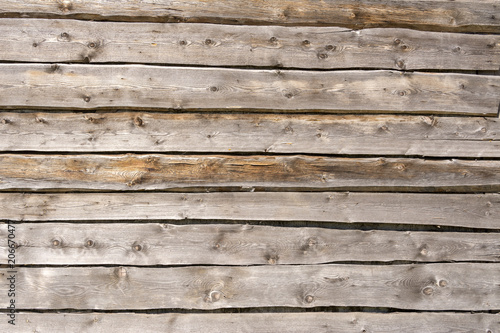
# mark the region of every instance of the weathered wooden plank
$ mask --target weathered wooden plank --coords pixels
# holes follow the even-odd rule
[[[317,115],[313,116],[269,114],[212,114],[208,113],[194,114],[134,113],[26,113],[4,112],[0,114],[0,151],[93,152],[198,152],[226,153],[237,152],[255,153],[259,152],[367,155],[397,155],[453,157],[500,157],[500,119],[476,117],[467,118],[414,116],[367,115]]]
[[[353,31],[344,28],[326,27],[237,26],[204,24],[175,24],[96,22],[68,20],[6,19],[0,21],[0,43],[4,46],[0,51],[0,60],[9,61],[44,62],[80,62],[103,63],[110,62],[226,66],[275,66],[293,68],[355,68],[418,69],[497,70],[500,66],[500,36],[429,32],[400,29],[370,29]]]
[[[179,2],[146,0],[139,3],[133,0],[110,1],[106,0],[51,0],[45,1],[27,0],[20,3],[15,0],[1,0],[0,5],[0,17],[32,17],[55,18],[60,17],[101,20],[151,21],[168,22],[195,22],[245,24],[310,25],[338,25],[359,28],[369,26],[379,26],[384,27],[399,26],[446,31],[500,32],[500,8],[495,0],[428,1],[406,0],[390,0],[382,2],[375,0],[368,0],[353,3],[349,0],[324,1],[316,0],[251,1],[243,2],[237,0],[185,1]]]
[[[31,268],[19,267],[16,274],[16,304],[18,309],[103,309],[107,310],[173,308],[202,309],[284,306],[291,307],[340,306],[361,306],[424,310],[487,310],[500,308],[500,264],[454,263],[448,264],[383,265],[321,265],[231,266],[193,266],[174,268],[100,267]],[[3,308],[7,307],[9,300],[3,297],[0,302]],[[0,292],[7,294],[8,286],[1,283]],[[0,269],[0,274],[7,275],[7,269]]]
[[[1,154],[0,159],[0,190],[52,190],[56,189],[75,190],[147,190],[196,189],[209,187],[226,188],[249,188],[346,190],[369,191],[378,190],[416,192],[440,191],[459,192],[471,191],[494,192],[500,191],[500,160],[429,160],[409,158],[336,158],[312,156],[266,156],[174,155],[148,154],[144,155],[35,155]]]
[[[0,193],[0,219],[18,221],[67,221],[90,220],[100,221],[115,220],[125,221],[136,220],[181,220],[188,219],[213,220],[302,221],[390,223],[461,226],[476,228],[500,228],[500,194],[438,194],[382,193],[357,193],[257,192],[227,192],[225,193],[100,193],[42,194]]]
[[[111,332],[132,333],[139,331],[147,333],[159,332],[182,333],[195,333],[202,332],[225,333],[243,332],[254,333],[271,333],[280,332],[299,333],[312,331],[320,333],[373,332],[385,333],[390,332],[426,332],[443,333],[466,332],[474,333],[495,332],[499,328],[498,315],[479,313],[474,314],[466,313],[364,313],[360,312],[342,313],[327,313],[323,312],[305,313],[240,313],[222,314],[218,313],[200,314],[167,313],[159,314],[111,313],[37,313],[21,312],[16,315],[16,332],[25,333],[39,332],[82,333],[107,333]],[[0,329],[6,332],[12,329],[4,319],[0,324]]]
[[[332,71],[266,70],[167,67],[136,65],[117,66],[111,65],[2,64],[0,70],[2,81],[0,88],[0,107],[15,108],[71,108],[84,109],[107,108],[175,109],[232,110],[236,109],[253,110],[311,110],[329,112],[349,111],[354,112],[437,113],[497,116],[500,99],[500,77],[462,74],[413,73],[387,71]]]
[[[318,228],[296,228],[243,225],[202,224],[198,225],[178,225],[151,223],[145,224],[116,223],[107,224],[24,223],[10,225],[16,244],[16,265],[55,265],[186,265],[199,264],[222,265],[289,264],[314,264],[347,261],[416,261],[420,262],[465,261],[500,262],[500,239],[498,233],[459,233],[341,230]],[[0,245],[0,261],[7,262],[8,248],[6,243]],[[7,224],[0,224],[0,235],[7,239]]]

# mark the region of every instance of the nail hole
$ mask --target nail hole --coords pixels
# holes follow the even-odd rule
[[[318,56],[318,58],[323,59],[329,58],[328,57],[328,55],[324,53],[320,53]]]
[[[178,43],[182,46],[188,45],[186,44],[188,43],[184,40],[182,40]]]
[[[93,240],[87,240],[86,245],[88,247],[93,247],[95,244]]]
[[[61,242],[60,241],[56,239],[57,240],[53,240],[52,243],[54,247],[57,247],[61,245]]]
[[[206,45],[210,45],[214,42],[210,39],[206,39],[205,42]]]
[[[310,45],[310,41],[309,40],[305,40],[301,43],[305,46],[309,46]]]
[[[62,32],[64,33],[61,33],[61,37],[64,38],[68,38],[69,36],[70,35],[66,32]]]
[[[324,48],[328,51],[331,51],[336,49],[336,46],[330,45],[328,45]]]
[[[38,47],[38,43],[33,43],[32,46],[34,47]]]
[[[271,37],[269,40],[270,43],[277,43],[277,41],[278,41],[276,37]]]
[[[312,303],[314,300],[314,296],[310,295],[307,295],[305,298],[305,302],[308,303]]]
[[[142,250],[142,246],[138,244],[136,245],[134,245],[133,248],[135,251],[141,251]]]

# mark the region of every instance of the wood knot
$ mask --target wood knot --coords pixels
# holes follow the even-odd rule
[[[5,119],[5,118],[1,120],[1,123],[4,124],[11,124],[12,123],[9,119]]]
[[[60,11],[65,12],[71,11],[73,9],[73,5],[72,1],[66,0],[59,0],[58,3],[58,7]]]
[[[114,272],[115,276],[119,278],[123,278],[127,276],[127,270],[123,267],[117,267]]]
[[[140,127],[144,125],[143,120],[138,116],[137,115],[134,119],[134,124],[138,127]]]
[[[41,123],[46,123],[48,122],[44,119],[40,117],[36,117],[35,120],[36,122]]]
[[[222,293],[218,291],[211,291],[206,295],[205,299],[204,297],[205,302],[209,303],[213,303],[218,301],[221,299]]]
[[[434,291],[435,290],[431,287],[425,287],[422,291],[423,294],[428,296],[433,295]]]
[[[314,302],[314,298],[315,299],[313,295],[306,295],[304,299],[306,303],[310,304],[310,303]]]
[[[271,44],[275,44],[279,41],[278,40],[277,38],[273,36],[273,37],[270,38],[269,41]]]
[[[402,60],[398,60],[396,63],[397,67],[402,68],[406,67],[405,66],[405,62]]]

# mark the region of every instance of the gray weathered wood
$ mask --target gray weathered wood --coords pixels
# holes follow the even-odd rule
[[[151,333],[163,332],[176,333],[197,333],[201,332],[212,333],[274,333],[278,332],[299,333],[307,332],[328,333],[358,333],[363,331],[376,333],[399,332],[419,332],[448,333],[465,332],[474,333],[495,332],[499,329],[498,316],[494,314],[446,313],[366,313],[359,312],[343,313],[327,313],[323,312],[307,313],[241,313],[222,314],[218,313],[200,314],[167,313],[159,314],[109,313],[34,313],[22,312],[17,314],[16,332],[23,333],[44,332],[72,333],[76,332],[87,333],[134,333],[138,332]],[[0,323],[0,330],[7,332],[13,329],[3,319]]]
[[[276,66],[294,68],[352,68],[421,69],[488,70],[497,70],[500,66],[500,35],[479,35],[414,31],[405,29],[370,29],[353,31],[344,28],[326,27],[237,26],[204,24],[180,24],[96,22],[68,20],[4,19],[0,21],[0,60],[34,62],[80,62],[103,63],[110,62],[224,66]],[[98,47],[91,48],[92,43]]]
[[[181,308],[194,309],[210,309],[236,307],[265,307],[276,306],[299,307],[334,306],[360,306],[423,310],[487,310],[500,308],[500,264],[453,263],[449,264],[384,265],[308,265],[292,266],[286,265],[264,266],[194,266],[175,268],[100,267],[29,268],[17,267],[16,299],[17,309],[104,309],[108,310],[129,309]],[[0,292],[5,295],[9,286],[5,284],[0,284]],[[9,300],[5,297],[0,300],[1,308],[6,308]],[[5,268],[0,270],[3,276],[8,274]]]
[[[196,219],[205,220],[218,219],[222,220],[293,221],[355,222],[391,223],[460,226],[478,228],[500,228],[500,194],[421,194],[399,193],[298,193],[290,192],[276,193],[266,192],[192,193],[135,193],[94,193],[46,194],[0,193],[0,219],[19,221],[68,221],[91,220],[99,221],[114,220],[175,220]]]
[[[1,0],[0,5],[0,17],[40,17],[47,18],[62,17],[99,20],[151,21],[168,22],[206,22],[210,23],[300,25],[339,25],[358,28],[369,26],[399,26],[446,31],[500,32],[500,9],[496,0],[468,0],[454,1],[440,0],[428,1],[406,0],[389,0],[381,2],[377,0],[366,0],[354,3],[350,0],[321,1],[317,0],[283,0],[270,2],[266,1],[213,0],[205,1],[167,1],[145,0],[138,2],[134,0],[122,0],[118,1],[102,0],[51,0],[47,1],[27,0],[21,2],[14,0]]]
[[[448,117],[369,115],[317,115],[311,116],[274,114],[190,114],[138,113],[28,113],[2,112],[0,116],[0,151],[93,152],[201,152],[223,153],[242,152],[301,153],[367,155],[399,155],[453,157],[500,157],[500,119],[477,117]]]
[[[307,156],[280,156],[162,155],[158,154],[134,155],[37,155],[0,154],[0,190],[7,190],[147,190],[196,189],[210,187],[226,188],[231,187],[245,187],[283,189],[359,190],[368,191],[380,190],[389,191],[421,192],[436,191],[461,192],[468,191],[495,192],[500,191],[500,160],[428,160],[409,158],[338,158]]]
[[[315,228],[296,228],[242,225],[201,224],[179,225],[151,223],[145,224],[116,223],[108,224],[23,223],[10,226],[16,235],[16,265],[98,265],[102,264],[125,265],[182,265],[201,264],[224,265],[285,264],[314,264],[345,261],[412,261],[425,262],[448,261],[500,261],[500,236],[496,233],[456,233],[342,230]],[[0,245],[0,261],[7,262],[7,243]],[[7,224],[0,224],[0,236],[7,239]]]
[[[1,64],[0,107],[15,108],[75,108],[80,109],[113,108],[229,110],[273,110],[338,112],[342,111],[363,112],[432,113],[497,116],[500,101],[500,77],[459,74],[411,73],[388,71],[332,71],[257,70],[209,68],[191,68],[132,65],[121,66],[115,65]]]

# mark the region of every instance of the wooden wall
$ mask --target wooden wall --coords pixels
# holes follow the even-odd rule
[[[114,0],[0,0],[0,276],[1,332],[487,332],[500,332],[500,5],[498,0],[419,1],[413,0],[190,1]],[[8,323],[12,298],[15,302],[15,325]],[[15,266],[9,266],[9,254],[15,256]],[[15,296],[7,296],[14,283]]]

